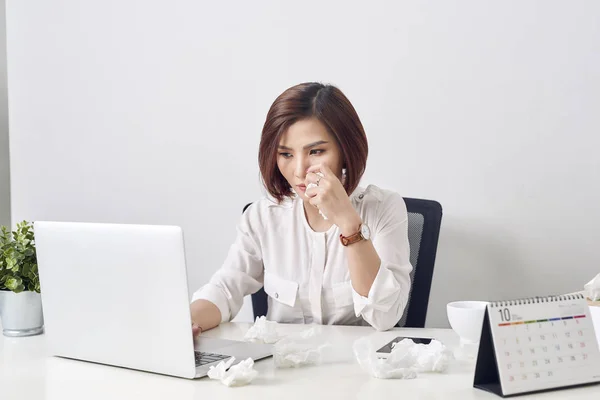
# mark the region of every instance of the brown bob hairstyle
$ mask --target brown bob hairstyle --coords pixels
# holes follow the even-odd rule
[[[356,189],[365,170],[368,153],[368,142],[361,122],[356,111],[345,95],[337,87],[314,82],[300,84],[292,87],[283,92],[274,102],[269,109],[263,129],[259,149],[259,166],[264,184],[269,193],[280,203],[285,197],[291,197],[293,193],[289,184],[281,173],[277,165],[278,148],[281,137],[291,125],[302,119],[315,118],[319,120],[335,138],[341,151],[343,168],[346,168],[346,178],[344,186],[349,195]]]

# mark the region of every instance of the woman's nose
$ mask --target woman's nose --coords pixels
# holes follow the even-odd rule
[[[303,179],[305,179],[307,171],[310,166],[308,164],[306,159],[301,157],[298,157],[296,163],[295,170],[295,174],[298,178]]]

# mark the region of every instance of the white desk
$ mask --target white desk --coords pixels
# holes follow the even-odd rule
[[[352,342],[362,336],[368,336],[374,343],[382,345],[396,336],[434,336],[452,348],[457,348],[458,338],[450,329],[400,329],[379,333],[368,327],[323,326],[323,333],[327,340],[333,344],[335,351],[326,364],[294,369],[275,369],[272,358],[259,361],[254,365],[260,374],[250,385],[236,388],[228,388],[217,381],[204,378],[195,381],[47,356],[44,335],[25,338],[6,338],[0,335],[0,400],[22,399],[29,400],[111,399],[115,398],[148,400],[153,399],[183,400],[192,399],[319,399],[384,399],[391,398],[414,399],[496,399],[500,397],[472,387],[475,361],[458,362],[445,374],[421,374],[415,380],[381,380],[371,377],[363,371],[355,361],[351,349]],[[596,385],[526,396],[527,399],[600,399],[600,386]],[[241,339],[251,324],[230,323],[205,333],[206,336],[215,336],[232,339]],[[291,332],[306,329],[301,325],[282,325],[282,330]]]

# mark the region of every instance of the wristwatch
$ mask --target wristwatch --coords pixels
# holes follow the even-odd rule
[[[363,223],[360,227],[359,231],[356,233],[347,237],[340,233],[340,240],[343,246],[347,246],[362,240],[370,240],[371,235],[369,227]]]

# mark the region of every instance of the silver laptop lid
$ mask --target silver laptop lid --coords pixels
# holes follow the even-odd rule
[[[194,378],[195,368],[183,236],[181,228],[173,226],[130,225],[110,224],[53,222],[39,221],[34,223],[45,326],[49,351],[54,355],[177,376]]]

